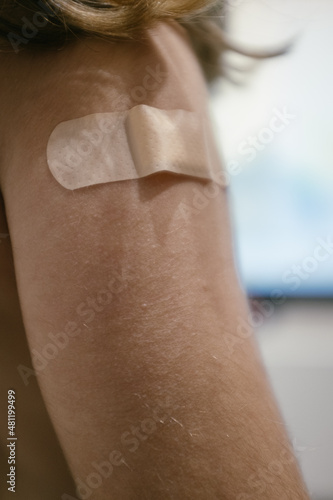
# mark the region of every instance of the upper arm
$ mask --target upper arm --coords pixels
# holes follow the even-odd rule
[[[91,463],[115,460],[114,474],[103,481],[96,498],[107,498],[111,491],[124,499],[149,487],[151,495],[169,491],[184,499],[193,482],[200,488],[207,477],[206,490],[198,490],[198,499],[206,491],[209,498],[230,490],[220,464],[236,476],[238,465],[231,459],[253,410],[269,415],[274,405],[267,396],[260,398],[266,387],[251,338],[237,336],[240,317],[247,318],[246,300],[240,290],[235,273],[225,190],[208,183],[161,173],[153,177],[98,185],[69,192],[55,181],[47,167],[46,144],[52,130],[59,122],[97,112],[113,111],[116,104],[128,109],[135,104],[132,90],[142,84],[147,65],[160,64],[166,76],[160,87],[147,93],[146,104],[167,109],[203,110],[206,105],[205,88],[194,59],[182,60],[191,53],[179,35],[169,33],[174,57],[179,43],[180,56],[171,58],[160,39],[154,37],[141,48],[118,48],[108,60],[109,48],[98,42],[94,56],[82,45],[63,63],[71,78],[61,73],[62,61],[55,56],[54,68],[43,81],[40,96],[33,87],[16,121],[16,132],[11,141],[20,145],[8,153],[8,162],[2,173],[2,183],[13,248],[16,274],[24,322],[36,372],[52,420],[74,474],[83,481],[97,469]],[[263,419],[261,431],[253,423],[246,447],[264,461],[265,449],[256,449],[255,442],[259,435],[276,445],[280,437],[278,427],[271,432]],[[234,423],[238,410],[247,406],[241,426]],[[154,471],[162,476],[162,483],[151,479]],[[221,446],[226,446],[229,456],[221,454]],[[164,412],[174,420],[160,418]],[[132,429],[141,427],[141,437]],[[119,81],[125,91],[116,87]]]

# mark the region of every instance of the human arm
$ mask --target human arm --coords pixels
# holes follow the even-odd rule
[[[205,104],[205,94],[195,62],[182,63],[190,53],[181,35],[163,32],[160,36],[170,36],[169,42],[179,45],[179,56],[172,63],[156,37],[142,48],[116,49],[108,63],[106,46],[97,43],[101,61],[94,63],[90,51],[81,46],[78,50],[83,59],[73,56],[66,69],[74,79],[61,75],[61,55],[54,66],[51,87],[47,87],[44,78],[41,95],[33,88],[36,101],[25,97],[24,112],[9,127],[8,132],[21,146],[10,156],[1,177],[13,247],[15,266],[25,327],[43,396],[73,474],[91,493],[96,500],[141,498],[206,499],[304,499],[308,498],[279,413],[269,387],[253,335],[240,335],[239,324],[248,322],[248,306],[235,272],[226,190],[219,187],[211,197],[214,186],[192,178],[182,178],[162,173],[149,178],[99,185],[75,191],[67,191],[55,181],[46,166],[45,148],[50,131],[59,121],[111,109],[118,97],[109,69],[125,83],[124,106],[133,106],[125,100],[142,81],[147,64],[160,64],[168,76],[159,89],[148,96],[147,103],[156,107],[200,110]],[[199,194],[208,201],[203,209],[195,208],[194,201]],[[180,83],[187,76],[192,86],[188,95]],[[185,218],[180,208],[182,204],[192,208]],[[32,120],[34,133],[27,128],[29,116]],[[44,110],[49,97],[51,103],[46,114]]]

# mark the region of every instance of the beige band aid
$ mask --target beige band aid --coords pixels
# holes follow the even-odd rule
[[[54,177],[63,187],[72,190],[95,184],[141,178],[159,172],[168,172],[215,181],[224,186],[224,175],[209,121],[202,118],[200,114],[183,110],[163,110],[144,105],[139,105],[126,112],[98,113],[60,123],[51,134],[47,147],[47,159],[49,167]]]

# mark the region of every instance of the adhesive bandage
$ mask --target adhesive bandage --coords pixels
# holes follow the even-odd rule
[[[221,185],[225,186],[225,178],[209,121],[204,119],[200,114],[179,109],[175,110],[163,110],[145,105],[138,105],[126,112],[98,113],[60,123],[53,131],[47,144],[47,162],[54,177],[63,187],[72,190],[96,184],[140,178],[159,172],[170,172],[214,181]]]

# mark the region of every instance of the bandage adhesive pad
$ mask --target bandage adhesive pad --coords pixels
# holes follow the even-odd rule
[[[182,110],[163,110],[145,105],[138,105],[127,111],[92,114],[58,124],[52,132],[47,145],[47,161],[52,174],[61,185],[70,190],[103,183],[141,178],[159,172],[170,172],[214,181],[224,186],[224,176],[221,162],[209,121],[204,119],[199,113]]]

